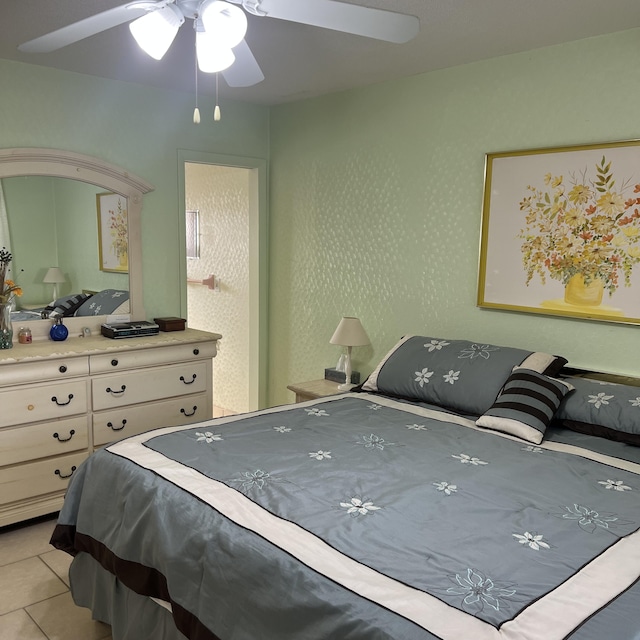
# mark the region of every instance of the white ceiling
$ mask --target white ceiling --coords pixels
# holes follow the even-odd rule
[[[419,16],[421,26],[419,35],[407,44],[398,45],[266,17],[248,16],[249,26],[246,39],[265,75],[263,83],[247,88],[228,88],[220,78],[220,92],[227,98],[267,105],[283,103],[512,53],[633,28],[640,27],[640,1],[629,0],[351,0],[352,4],[381,8]],[[194,89],[194,36],[189,19],[182,27],[171,48],[162,61],[152,60],[137,47],[125,24],[49,54],[25,54],[16,50],[19,44],[91,15],[122,4],[125,0],[0,0],[0,57],[82,73],[192,93]],[[213,80],[200,74],[200,93],[212,93]],[[637,65],[639,60],[631,60],[628,64]]]

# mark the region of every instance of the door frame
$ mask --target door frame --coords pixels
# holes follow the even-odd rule
[[[180,263],[179,267],[180,283],[180,307],[182,316],[186,317],[187,309],[186,230],[186,208],[185,163],[196,163],[249,169],[249,359],[250,365],[248,373],[249,399],[249,410],[264,409],[267,405],[268,390],[267,367],[268,306],[268,226],[267,161],[259,158],[233,156],[187,150],[178,150],[179,178],[178,192],[179,200],[179,225],[178,234]]]

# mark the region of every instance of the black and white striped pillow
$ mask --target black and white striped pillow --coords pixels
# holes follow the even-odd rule
[[[513,435],[536,444],[541,443],[547,428],[565,395],[574,388],[569,383],[546,376],[530,369],[516,368],[509,377],[498,397],[490,409],[476,421],[476,425]]]
[[[64,317],[69,317],[74,315],[76,311],[90,296],[89,294],[80,293],[63,297],[55,301],[53,305],[45,308],[45,310],[49,312],[47,316],[51,318]]]

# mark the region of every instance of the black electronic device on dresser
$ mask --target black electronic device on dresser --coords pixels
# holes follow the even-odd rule
[[[114,339],[137,337],[151,335],[155,335],[159,333],[159,325],[155,323],[147,321],[116,323],[111,324],[105,323],[101,325],[101,334],[106,337]]]

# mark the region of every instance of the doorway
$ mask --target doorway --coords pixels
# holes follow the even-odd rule
[[[219,351],[213,362],[213,382],[214,416],[242,413],[265,407],[266,379],[265,345],[262,338],[266,333],[266,223],[265,166],[261,161],[223,158],[212,154],[195,154],[184,151],[181,159],[183,187],[181,225],[183,268],[181,306],[190,328],[222,334]]]

